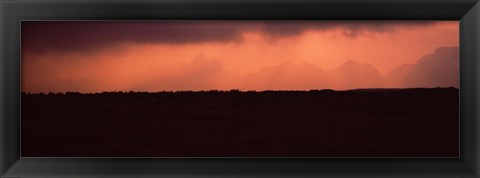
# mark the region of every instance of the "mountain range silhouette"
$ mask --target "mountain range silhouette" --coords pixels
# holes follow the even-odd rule
[[[229,90],[233,89],[246,90],[300,90],[325,89],[344,90],[362,88],[409,88],[454,87],[459,88],[459,47],[454,46],[450,47],[440,47],[420,58],[414,63],[401,65],[383,74],[378,71],[374,65],[366,63],[361,63],[354,60],[347,60],[337,67],[332,69],[325,69],[312,63],[304,62],[297,63],[287,62],[261,68],[257,71],[242,75],[228,70],[219,59],[209,58],[202,54],[191,61],[172,68],[166,67],[158,67],[147,70],[141,75],[145,78],[140,77],[133,83],[117,88],[119,90],[149,91],[210,90]],[[62,88],[68,88],[73,85],[80,89],[82,84],[89,83],[91,78],[96,78],[92,75],[88,78],[61,80],[55,80],[55,86],[52,82],[44,85],[50,85]]]
[[[383,75],[372,65],[367,63],[360,63],[352,60],[348,60],[333,70],[324,70],[315,65],[306,62],[296,65],[289,62],[274,66],[262,68],[259,72],[245,76],[246,85],[252,88],[258,88],[267,89],[266,86],[271,87],[268,89],[281,89],[288,88],[292,89],[325,88],[345,89],[358,88],[381,88],[386,87],[390,88],[429,87],[459,87],[459,47],[439,47],[433,53],[426,55],[421,58],[414,64],[405,64],[394,69]]]
[[[393,82],[397,82],[393,85],[400,85],[408,87],[427,87],[446,86],[450,86],[459,87],[459,72],[460,68],[459,63],[459,47],[439,47],[431,54],[426,55],[421,58],[414,64],[405,64],[391,71],[386,74],[386,78]]]

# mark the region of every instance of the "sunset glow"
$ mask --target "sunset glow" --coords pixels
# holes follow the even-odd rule
[[[117,91],[166,91],[189,90],[228,90],[232,89],[249,90],[304,90],[329,88],[334,89],[375,88],[442,87],[459,87],[458,68],[459,25],[457,21],[152,21],[130,22],[125,21],[55,22],[22,22],[22,91],[27,92],[65,92],[69,91],[88,92]],[[433,72],[421,73],[434,60],[441,60]],[[428,79],[418,81],[408,78],[416,75],[425,75]]]

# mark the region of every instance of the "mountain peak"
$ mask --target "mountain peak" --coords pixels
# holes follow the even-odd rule
[[[366,63],[362,63],[352,60],[348,60],[346,61],[337,68],[338,69],[357,69],[362,68],[372,70],[372,69],[376,71],[376,69],[370,64]]]
[[[387,76],[392,80],[397,81],[397,85],[401,86],[414,87],[447,87],[451,86],[458,87],[459,85],[459,46],[443,46],[435,49],[433,52],[422,57],[414,64],[408,65],[403,65],[389,72]]]
[[[435,49],[436,50],[432,53],[424,56],[417,61],[416,64],[425,65],[432,65],[432,63],[438,63],[446,65],[458,65],[459,61],[459,48],[456,46],[443,46]]]
[[[358,62],[353,60],[347,60],[342,64],[345,65],[360,65],[362,64]]]
[[[442,46],[437,48],[436,48],[434,52],[435,53],[440,53],[449,51],[450,52],[454,52],[459,51],[459,47],[457,46]]]

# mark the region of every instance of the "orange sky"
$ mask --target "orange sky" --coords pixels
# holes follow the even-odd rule
[[[140,22],[111,22],[108,26],[104,21],[93,22],[22,22],[22,89],[26,92],[60,92],[73,91],[86,92],[119,91],[205,90],[214,89],[239,89],[244,90],[287,89],[304,90],[325,87],[336,89],[350,89],[348,84],[338,84],[335,70],[347,61],[351,61],[375,68],[382,76],[404,64],[413,64],[426,55],[433,53],[440,46],[459,46],[459,25],[457,21],[363,21],[359,22],[345,21],[317,21],[285,22],[254,21],[250,22],[222,21],[180,21],[176,22],[152,21],[142,27]],[[350,86],[365,88],[392,87],[407,87],[400,84],[375,83],[376,78],[367,78],[365,84]],[[324,72],[328,79],[316,79],[322,77]],[[345,82],[357,80],[353,78]]]

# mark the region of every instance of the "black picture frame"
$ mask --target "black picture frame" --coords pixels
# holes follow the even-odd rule
[[[290,0],[123,0],[0,0],[0,34],[1,38],[0,55],[0,177],[123,177],[250,177],[369,177],[373,176],[410,177],[478,177],[480,168],[479,143],[480,58],[479,54],[480,32],[480,5],[479,0]],[[213,19],[226,20],[373,20],[460,20],[460,49],[461,69],[460,94],[461,137],[460,158],[241,158],[27,158],[20,155],[20,21],[25,20],[155,20],[178,20],[182,19],[195,20]]]

